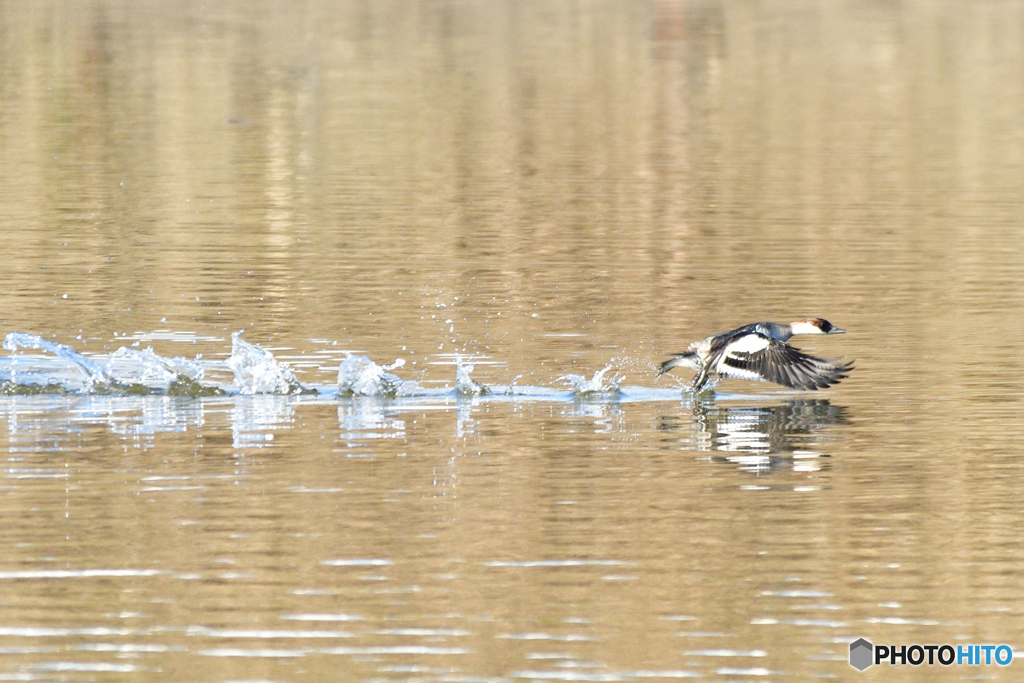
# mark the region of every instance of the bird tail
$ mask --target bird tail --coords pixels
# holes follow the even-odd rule
[[[666,373],[675,367],[682,366],[694,369],[699,369],[699,361],[696,353],[687,351],[683,353],[675,354],[673,358],[661,364],[660,369],[659,376]]]

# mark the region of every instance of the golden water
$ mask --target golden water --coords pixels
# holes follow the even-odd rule
[[[0,489],[0,680],[646,680],[651,677],[756,680],[1019,677],[1011,667],[849,668],[846,643],[861,635],[877,643],[1006,643],[1019,648],[1024,635],[1022,366],[1024,346],[1024,8],[1018,3],[752,3],[694,2],[510,3],[14,3],[0,9],[0,332],[28,331],[97,355],[137,341],[163,354],[224,360],[236,329],[289,363],[306,383],[329,386],[346,351],[407,363],[398,373],[431,388],[454,383],[454,353],[472,357],[478,382],[556,387],[565,374],[590,375],[608,365],[634,392],[618,399],[385,401],[262,396],[191,399],[92,396],[0,397],[7,451]],[[822,315],[851,333],[800,343],[817,354],[857,359],[851,378],[828,392],[804,395],[752,383],[725,382],[718,402],[699,404],[654,393],[681,381],[655,377],[657,363],[693,339],[760,319],[783,321]]]

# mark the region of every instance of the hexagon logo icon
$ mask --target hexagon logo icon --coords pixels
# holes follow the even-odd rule
[[[860,638],[850,644],[850,648],[849,661],[850,665],[860,671],[864,670],[873,665],[873,644],[864,638]]]

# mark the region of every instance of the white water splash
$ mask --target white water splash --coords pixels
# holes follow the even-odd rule
[[[456,394],[464,396],[478,396],[490,394],[491,390],[486,386],[473,380],[471,376],[474,366],[465,364],[457,353],[455,357],[456,365]]]
[[[82,373],[85,379],[85,392],[90,392],[96,385],[117,384],[102,366],[63,344],[48,341],[37,335],[26,333],[12,332],[6,335],[3,345],[5,349],[15,352],[20,348],[46,351],[70,362]],[[12,368],[12,382],[15,381],[14,372]]]
[[[293,394],[308,393],[308,389],[302,385],[291,370],[277,361],[270,352],[241,340],[241,331],[232,334],[232,352],[226,363],[234,374],[239,393],[243,395],[268,394]]]
[[[150,346],[143,350],[121,347],[111,355],[106,365],[111,375],[116,374],[119,378],[124,379],[122,372],[115,373],[114,368],[119,362],[126,361],[136,367],[128,369],[139,374],[138,378],[134,380],[141,383],[156,382],[164,382],[169,383],[182,379],[186,379],[199,382],[203,377],[204,373],[202,368],[195,363],[180,357],[172,358],[164,357],[156,354]]]
[[[143,350],[125,347],[121,347],[110,356],[106,364],[109,376],[117,376],[118,381],[126,381],[141,385],[152,386],[156,385],[163,391],[171,395],[199,397],[224,394],[223,390],[213,386],[204,386],[201,382],[204,376],[204,370],[196,363],[180,357],[170,358],[157,355],[150,346]]]
[[[339,368],[338,381],[340,395],[355,396],[384,397],[393,398],[399,396],[402,391],[404,383],[399,377],[386,371],[402,367],[406,362],[402,359],[397,359],[393,364],[385,366],[378,365],[365,356],[357,355],[349,355],[341,364]]]
[[[609,365],[597,371],[589,380],[583,375],[568,374],[558,379],[570,384],[573,394],[577,395],[602,394],[618,394],[620,377],[612,377],[606,381],[603,376],[613,367]]]
[[[512,396],[516,395],[516,382],[524,376],[521,373],[512,378],[507,386],[504,391],[503,394],[507,396]]]

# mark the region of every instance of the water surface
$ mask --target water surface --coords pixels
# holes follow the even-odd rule
[[[0,404],[6,452],[0,489],[0,677],[15,680],[740,680],[879,679],[895,673],[881,667],[853,675],[846,646],[860,635],[878,643],[1021,643],[1021,488],[1024,226],[1024,11],[1018,3],[758,4],[696,1],[638,3],[180,3],[54,2],[13,5],[0,14],[0,200],[0,330],[65,346],[86,361],[37,346],[1,352]],[[760,319],[786,321],[822,315],[851,333],[798,342],[808,352],[856,359],[852,376],[828,392],[800,393],[765,384],[724,381],[713,398],[694,400],[681,390],[688,376],[656,378],[657,364],[692,340]],[[339,391],[339,367],[363,355],[416,391],[374,398]],[[1011,668],[919,668],[896,673],[917,680],[982,675],[1014,681]],[[211,391],[171,391],[173,376],[131,354],[150,350]],[[233,347],[233,332],[276,360]],[[124,385],[97,380],[92,363]]]

